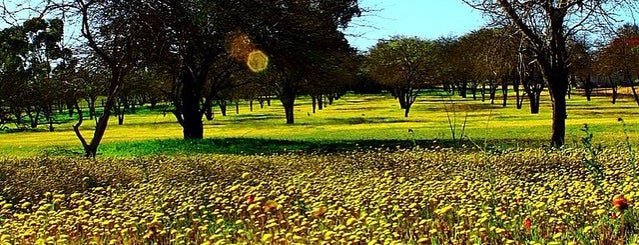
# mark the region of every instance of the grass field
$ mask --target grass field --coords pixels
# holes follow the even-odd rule
[[[126,116],[124,125],[117,125],[116,120],[112,118],[99,153],[106,156],[126,156],[178,152],[189,150],[204,153],[252,153],[280,151],[284,149],[324,149],[359,144],[377,146],[384,144],[411,144],[415,142],[423,145],[438,144],[451,145],[450,125],[456,126],[458,136],[467,114],[465,133],[468,139],[478,142],[488,141],[491,146],[539,146],[547,143],[550,136],[551,114],[548,96],[543,94],[540,115],[531,115],[526,103],[521,111],[513,106],[514,100],[504,109],[497,100],[495,105],[470,99],[462,99],[457,96],[450,97],[431,92],[419,97],[413,106],[409,117],[405,118],[396,101],[388,95],[347,95],[321,111],[312,114],[309,98],[300,98],[296,107],[296,125],[286,125],[282,108],[277,100],[272,105],[262,109],[256,104],[252,113],[246,104],[240,106],[240,114],[236,114],[231,106],[227,117],[216,114],[214,121],[205,121],[205,136],[208,140],[186,144],[180,140],[182,134],[181,129],[172,114],[153,111]],[[577,144],[584,135],[580,130],[587,123],[599,142],[606,144],[625,140],[623,128],[616,118],[623,118],[631,141],[639,141],[637,131],[639,108],[630,98],[622,98],[614,105],[605,97],[596,97],[588,103],[583,96],[574,95],[568,102],[567,144]],[[71,128],[71,123],[56,125],[56,132],[28,132],[0,134],[0,152],[5,156],[29,156],[45,154],[64,154],[70,152],[80,152],[80,145]],[[92,121],[85,120],[83,131],[87,138],[91,136]]]

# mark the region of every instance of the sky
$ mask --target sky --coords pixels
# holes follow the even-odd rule
[[[482,17],[482,13],[466,5],[460,0],[361,0],[360,7],[373,10],[366,13],[361,17],[354,20],[346,31],[350,44],[364,52],[377,43],[378,39],[385,39],[395,35],[414,36],[430,39],[434,39],[444,36],[459,36],[481,27],[487,22]]]

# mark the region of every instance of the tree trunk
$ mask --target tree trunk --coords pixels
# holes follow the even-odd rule
[[[205,116],[208,121],[212,121],[214,118],[214,114],[212,108],[211,104],[210,106],[209,104],[206,108],[205,112]]]
[[[70,104],[70,102],[67,102],[67,106],[69,118],[73,118],[74,108],[73,104]]]
[[[183,84],[180,96],[181,96],[182,105],[181,112],[183,120],[182,126],[183,128],[183,139],[203,139],[203,130],[202,113],[200,110],[200,93],[196,90],[198,90],[195,79],[191,72],[186,68],[182,73],[182,84]]]
[[[530,110],[531,114],[539,114],[540,103],[539,100],[540,99],[539,94],[535,93],[529,93],[528,95],[530,102]]]
[[[155,109],[158,102],[158,100],[155,96],[151,96],[149,100],[150,106],[151,109]]]
[[[294,87],[288,83],[285,83],[282,89],[280,96],[280,100],[285,110],[286,122],[288,124],[294,124],[294,103],[296,95],[296,92]]]
[[[513,84],[513,88],[515,92],[516,100],[516,108],[518,109],[522,109],[523,105],[523,95],[520,95],[520,91],[519,82],[514,82]],[[518,81],[517,79],[516,81]]]
[[[58,100],[57,103],[57,108],[58,114],[62,114],[64,110],[63,105],[64,107],[64,104],[62,100]]]
[[[570,75],[569,80],[569,82],[567,88],[567,95],[568,99],[571,99],[572,88],[572,84],[573,84],[576,78],[575,79],[575,75]]]
[[[467,81],[462,81],[461,84],[461,86],[459,86],[458,91],[460,95],[462,98],[466,98],[467,96]]]
[[[584,91],[587,99],[587,101],[591,101],[591,99],[593,88],[590,75],[588,75],[586,80],[584,81],[583,82]]]
[[[636,103],[639,105],[639,95],[637,93],[635,85],[635,80],[631,80],[633,79],[631,78],[630,82],[632,93],[633,91],[633,96]]]
[[[324,109],[324,105],[323,96],[324,95],[320,94],[317,97],[318,108],[319,110],[323,110]]]
[[[283,100],[282,102],[285,110],[286,124],[294,124],[294,102],[292,101],[285,101]]]
[[[236,100],[235,103],[235,108],[236,114],[239,114],[239,100]]]
[[[314,114],[316,113],[317,101],[317,97],[315,95],[311,95],[312,103],[312,113]]]
[[[556,147],[560,147],[564,144],[565,134],[565,121],[567,117],[566,104],[566,94],[567,90],[562,90],[561,88],[557,88],[558,91],[554,91],[551,93],[553,110],[552,117],[552,135],[551,139],[552,145]]]
[[[507,85],[507,79],[502,79],[501,90],[502,88],[502,107],[506,107],[507,105],[508,88]]]
[[[617,94],[617,85],[615,80],[609,75],[608,77],[610,85],[611,85],[612,93],[612,104],[616,104]]]
[[[132,97],[129,103],[130,105],[130,109],[132,114],[136,114],[136,104],[133,98]]]
[[[110,108],[113,108],[117,95],[121,81],[122,81],[119,72],[113,72],[109,84],[110,84],[107,98],[102,115],[97,119],[95,130],[93,136],[90,143],[87,143],[85,139],[81,134],[79,128],[83,120],[83,116],[80,108],[77,102],[75,103],[75,107],[78,112],[79,119],[77,123],[73,127],[77,137],[78,137],[82,144],[85,152],[85,157],[91,157],[95,158],[97,154],[98,147],[104,135],[107,128],[111,112]]]
[[[33,109],[36,111],[35,112],[30,109],[32,107],[28,106],[26,108],[27,116],[29,117],[30,127],[33,129],[37,128],[39,121],[40,112],[37,108]],[[34,112],[35,114],[35,115],[33,114]]]
[[[494,104],[495,102],[497,88],[497,84],[496,81],[492,80],[490,80],[489,87],[489,92],[490,104]]]
[[[89,114],[90,118],[88,119],[93,120],[95,116],[96,117],[95,103],[97,99],[98,98],[93,97],[91,98],[89,98],[88,102],[89,110]]]
[[[550,72],[545,74],[547,78],[548,88],[551,97],[552,105],[552,131],[551,142],[552,146],[558,148],[564,145],[565,141],[565,130],[567,116],[566,99],[569,79],[568,72],[562,67],[550,69]]]
[[[53,107],[50,103],[49,105],[45,106],[44,112],[45,118],[47,121],[49,125],[49,132],[54,132],[53,121]]]
[[[400,104],[400,108],[402,109],[406,109],[407,105],[407,96],[404,94],[408,93],[402,90],[398,90],[397,92],[398,96],[397,97],[398,101]]]
[[[222,116],[226,116],[227,114],[227,104],[226,100],[222,99],[220,101],[219,99],[218,105],[219,105]]]

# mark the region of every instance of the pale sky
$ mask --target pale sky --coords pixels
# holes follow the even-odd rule
[[[361,0],[360,6],[373,11],[353,21],[347,31],[349,43],[361,51],[365,51],[376,43],[380,39],[388,38],[395,35],[414,36],[430,39],[434,39],[444,36],[459,36],[482,27],[486,22],[479,11],[473,9],[466,5],[460,0]]]

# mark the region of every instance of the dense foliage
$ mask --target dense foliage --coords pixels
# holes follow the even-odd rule
[[[627,152],[620,147],[601,149],[568,149],[558,152],[514,149],[506,152],[462,152],[444,149],[374,150],[326,155],[289,154],[266,156],[204,156],[90,160],[70,158],[5,159],[0,164],[0,185],[2,196],[0,208],[0,238],[3,243],[26,244],[120,244],[173,243],[227,244],[288,243],[318,244],[323,242],[357,244],[397,243],[508,244],[522,243],[539,244],[630,244],[638,241],[637,213],[633,204],[639,183],[633,176],[633,163]]]

